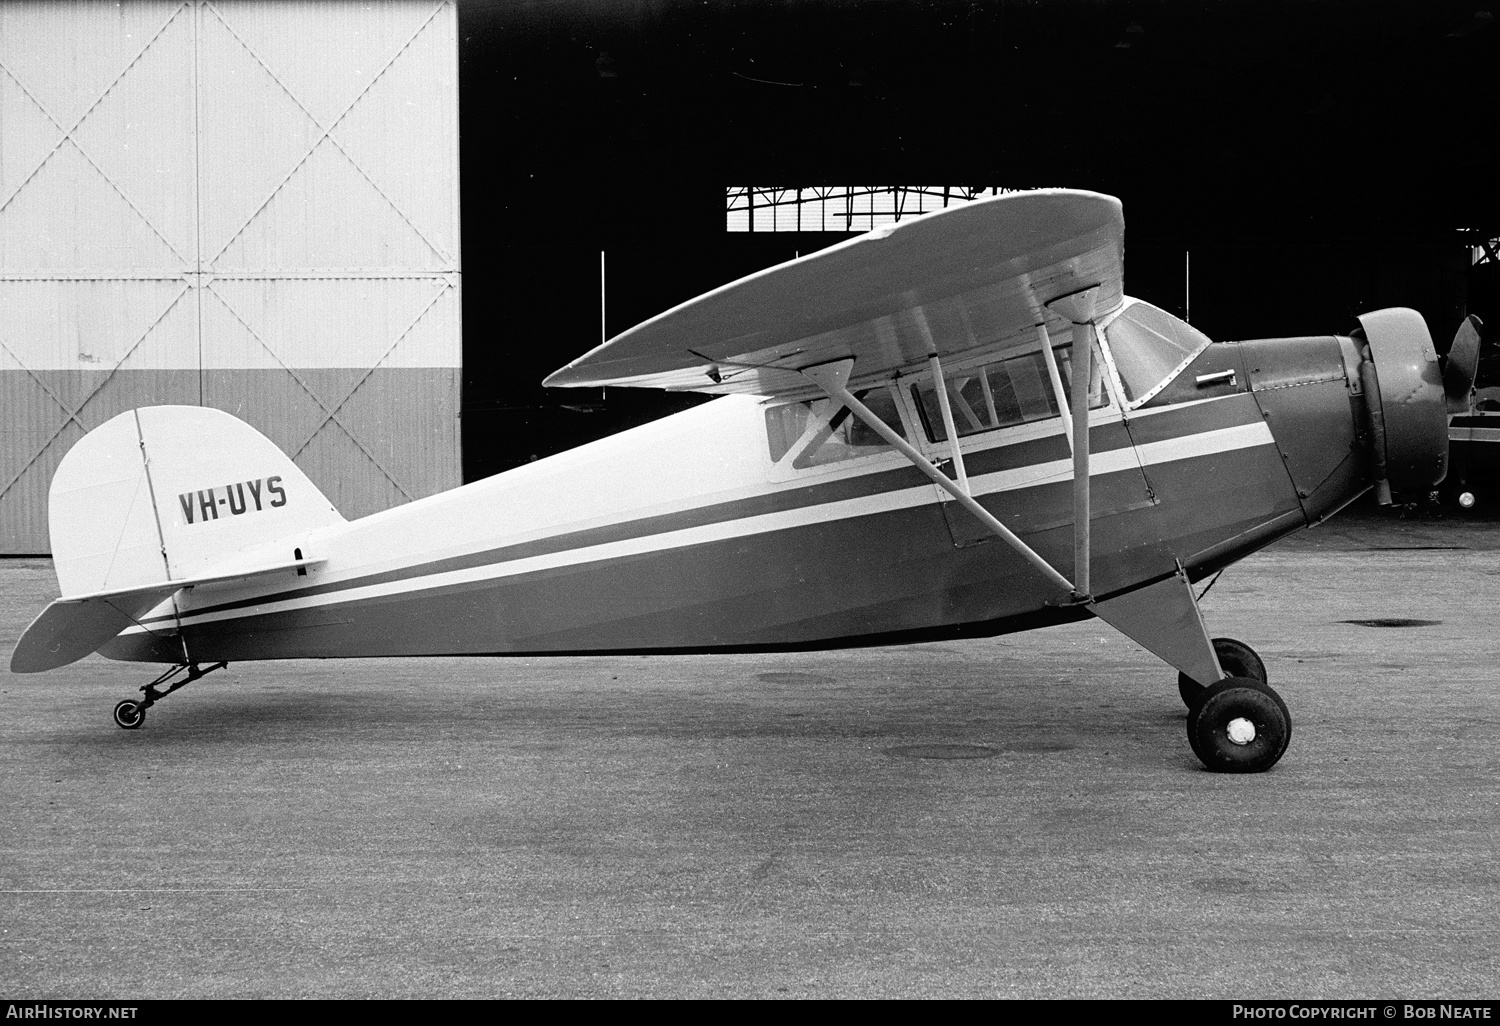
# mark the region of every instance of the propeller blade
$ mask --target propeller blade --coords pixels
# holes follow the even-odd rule
[[[1472,390],[1479,360],[1482,322],[1476,315],[1469,315],[1458,329],[1448,353],[1443,379],[1449,414],[1469,413]]]

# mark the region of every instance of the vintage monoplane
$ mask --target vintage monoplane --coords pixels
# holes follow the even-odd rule
[[[1206,632],[1192,584],[1285,534],[1320,522],[1373,486],[1382,497],[1428,491],[1446,472],[1448,395],[1467,395],[1474,370],[1450,359],[1448,387],[1422,316],[1402,308],[1367,313],[1351,335],[1214,343],[1180,318],[1122,293],[1123,220],[1119,200],[1092,192],[1046,190],[1013,194],[901,222],[723,286],[625,332],[546,378],[551,386],[639,386],[727,394],[717,401],[436,496],[347,523],[288,457],[252,428],[214,408],[152,406],[119,415],[88,434],[63,459],[50,489],[50,530],[61,595],[30,625],[11,657],[14,672],[48,671],[92,653],[171,667],[114,711],[120,727],[137,728],[155,701],[232,660],[385,656],[770,651],[996,635],[1097,616],[1177,669],[1192,749],[1211,770],[1262,771],[1280,759],[1290,737],[1291,718],[1250,647]]]

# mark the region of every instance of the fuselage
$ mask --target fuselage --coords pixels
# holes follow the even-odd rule
[[[304,543],[323,563],[305,575],[183,593],[101,650],[113,658],[168,662],[217,660],[404,655],[702,651],[825,647],[1009,632],[1087,616],[896,451],[875,443],[810,401],[731,396],[506,473],[311,535]],[[1091,419],[1092,592],[1101,598],[1175,572],[1179,564],[1195,579],[1342,508],[1372,484],[1355,343],[1331,337],[1207,345],[1176,368],[1150,394],[1132,400],[1112,360]],[[1072,463],[1064,416],[1032,399],[999,396],[991,364],[954,371],[985,386],[960,443],[974,497],[1064,575],[1073,565]],[[873,385],[864,394],[905,437],[936,462],[951,457],[951,445],[924,410],[921,375]]]

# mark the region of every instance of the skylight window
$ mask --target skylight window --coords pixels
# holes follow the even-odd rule
[[[954,186],[742,186],[726,188],[726,229],[731,232],[863,232],[925,213],[972,202],[980,198],[1022,190],[998,187]]]

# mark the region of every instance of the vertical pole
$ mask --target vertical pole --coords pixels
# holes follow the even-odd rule
[[[609,342],[609,331],[604,320],[604,252],[602,248],[598,253],[598,344],[604,345],[604,342]],[[602,403],[609,395],[603,386],[598,386],[598,398]]]
[[[1185,296],[1184,321],[1190,323],[1190,251],[1185,249],[1185,262],[1184,266],[1185,282]]]
[[[929,365],[933,378],[945,430],[949,442],[957,480],[960,488],[967,494],[972,494],[969,484],[945,382],[939,358],[935,352],[929,356]]]
[[[1074,581],[1078,593],[1085,596],[1090,594],[1090,533],[1091,527],[1090,486],[1089,394],[1092,371],[1093,325],[1089,322],[1073,325],[1074,338],[1072,347],[1071,366],[1074,481]]]
[[[1056,359],[1045,323],[1040,323],[1036,327],[1038,337],[1051,384],[1061,417],[1064,422],[1064,436],[1067,440],[1070,452],[1075,448],[1071,429],[1070,406],[1066,392],[1062,384]]]

